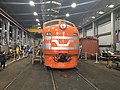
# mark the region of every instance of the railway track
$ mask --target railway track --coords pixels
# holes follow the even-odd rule
[[[86,82],[87,83],[91,86],[96,90],[99,90],[97,87],[86,78],[81,74],[79,73],[78,69],[75,68],[74,71],[80,76],[78,77],[82,77]]]
[[[50,70],[51,78],[52,80],[53,90],[57,90],[55,79],[53,73],[53,72],[54,71]]]
[[[31,62],[29,63],[28,64],[27,68],[26,68],[20,72],[17,76],[8,83],[2,90],[7,90],[19,77],[29,69],[29,64],[30,66]]]
[[[99,89],[92,83],[86,78],[81,74],[79,73],[78,69],[77,70],[76,68],[72,70],[80,77],[78,78],[82,78],[86,83],[87,84],[91,86],[94,90],[101,90]],[[50,69],[50,73],[53,87],[53,90],[60,90],[57,85],[54,74],[52,69]]]

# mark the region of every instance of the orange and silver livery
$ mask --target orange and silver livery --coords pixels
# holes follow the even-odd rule
[[[79,51],[79,33],[75,25],[72,23],[68,21],[59,19],[55,19],[57,20],[52,20],[44,23],[43,26],[43,46],[42,44],[44,59],[44,65],[48,67],[55,68],[59,68],[63,69],[68,68],[73,68],[77,66],[77,62]]]

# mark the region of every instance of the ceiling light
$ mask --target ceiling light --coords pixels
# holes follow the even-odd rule
[[[33,1],[31,1],[28,3],[32,6],[36,6],[35,5]]]
[[[100,14],[104,14],[104,12],[102,11],[100,11],[96,13]]]
[[[40,25],[40,23],[37,24]]]
[[[93,19],[95,19],[95,16],[90,17]]]
[[[36,19],[37,22],[39,22],[39,19]]]
[[[48,15],[50,14],[46,15],[46,16],[50,16]]]
[[[32,13],[35,15],[33,16],[38,16],[38,13],[36,12]]]
[[[66,17],[69,17],[71,15],[68,13],[67,12]]]
[[[41,27],[38,27],[38,29],[41,29]]]
[[[72,3],[71,7],[74,8],[77,6],[76,3]]]
[[[61,5],[61,3],[54,1],[51,2],[54,4]]]
[[[50,11],[50,9],[47,9],[47,11]]]
[[[110,8],[114,8],[114,5],[112,4],[107,6]]]

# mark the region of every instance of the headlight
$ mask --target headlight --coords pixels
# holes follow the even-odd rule
[[[62,30],[66,28],[67,27],[66,23],[62,23],[61,22],[60,27]]]
[[[53,34],[50,32],[46,32],[46,36],[51,36]]]

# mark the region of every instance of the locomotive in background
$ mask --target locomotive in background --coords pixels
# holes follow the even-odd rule
[[[57,20],[52,20],[44,23],[43,26],[43,33],[42,31],[43,37],[43,44],[42,46],[44,58],[44,65],[48,67],[55,68],[59,68],[63,69],[68,68],[72,68],[76,67],[78,62],[76,61],[78,61],[79,49],[79,33],[75,25],[72,23],[68,21],[59,19],[55,19]]]

